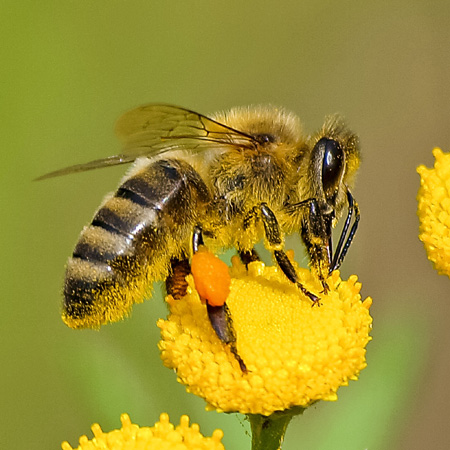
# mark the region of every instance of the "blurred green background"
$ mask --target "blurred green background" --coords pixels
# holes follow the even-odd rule
[[[450,449],[448,375],[450,371],[450,279],[435,274],[417,237],[416,194],[420,180],[414,169],[420,162],[431,166],[434,145],[450,151],[450,5],[448,0],[434,1],[238,1],[216,2],[200,0],[179,2],[125,1],[3,1],[0,10],[0,56],[1,224],[0,449],[58,449],[63,439],[73,444],[97,421],[106,431],[119,426],[119,414],[127,411],[138,425],[152,425],[165,410],[177,424],[181,414],[187,413],[209,436],[215,427],[224,429],[226,449],[250,449],[249,426],[241,417],[204,411],[204,402],[187,393],[159,360],[157,319],[166,315],[158,286],[156,299],[135,307],[131,319],[93,331],[74,331],[65,327],[59,317],[60,294],[65,263],[83,226],[89,221],[104,195],[115,188],[125,169],[121,167],[34,183],[32,178],[62,167],[114,154],[120,149],[111,128],[123,111],[147,102],[167,102],[206,113],[239,105],[266,103],[281,105],[299,114],[310,132],[321,126],[324,115],[340,111],[362,138],[363,163],[354,193],[363,213],[359,232],[342,269],[344,277],[356,272],[363,284],[363,296],[373,296],[374,339],[368,346],[368,367],[361,374],[360,380],[340,389],[338,402],[315,405],[290,424],[283,449]]]

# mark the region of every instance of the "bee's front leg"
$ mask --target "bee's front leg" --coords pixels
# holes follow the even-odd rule
[[[312,266],[316,272],[322,284],[325,294],[329,289],[326,280],[328,276],[332,259],[332,226],[333,214],[326,215],[322,213],[316,200],[312,199],[308,201],[308,210],[303,219],[302,223],[301,236],[303,241],[310,256]]]
[[[290,281],[296,284],[302,293],[312,300],[316,304],[319,299],[316,295],[307,290],[300,282],[294,267],[282,247],[282,239],[279,225],[275,215],[265,202],[258,207],[260,208],[261,216],[264,226],[266,238],[270,246],[273,249],[274,255],[280,268]]]

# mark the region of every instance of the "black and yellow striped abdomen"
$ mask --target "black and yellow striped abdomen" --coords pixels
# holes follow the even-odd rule
[[[171,258],[188,253],[193,228],[198,222],[210,199],[207,187],[201,178],[187,162],[177,159],[160,159],[147,165],[125,180],[116,192],[105,200],[92,221],[82,232],[72,255],[67,264],[64,292],[63,321],[72,328],[97,327],[108,322],[117,321],[129,312],[133,303],[142,302],[148,294],[153,281],[166,278],[169,274]]]

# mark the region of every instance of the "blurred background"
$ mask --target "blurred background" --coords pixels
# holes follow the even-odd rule
[[[189,414],[207,436],[216,428],[224,429],[226,449],[250,449],[249,426],[241,416],[204,412],[204,402],[188,393],[159,359],[157,319],[167,314],[157,285],[154,299],[134,308],[132,318],[96,331],[72,331],[63,324],[59,317],[64,266],[83,226],[90,221],[103,196],[116,187],[125,170],[124,166],[33,183],[36,176],[65,166],[115,154],[120,148],[112,131],[115,120],[127,109],[149,102],[174,103],[206,114],[238,105],[273,103],[298,113],[310,133],[321,126],[325,114],[341,112],[361,138],[363,162],[354,192],[362,212],[360,228],[341,272],[344,278],[355,272],[363,284],[362,295],[373,297],[374,338],[367,348],[368,367],[361,373],[360,380],[340,389],[338,402],[321,402],[290,423],[283,449],[450,449],[448,375],[450,371],[450,280],[435,273],[417,236],[416,195],[419,184],[416,165],[433,165],[432,149],[435,145],[450,152],[450,3],[446,0],[431,2],[408,0],[370,2],[334,1],[189,1],[179,2],[123,1],[4,1],[1,6],[0,47],[1,234],[0,370],[0,449],[58,449],[63,439],[75,446],[81,433],[91,436],[90,425],[98,421],[106,431],[120,426],[119,415],[127,411],[139,425],[152,425],[164,411],[177,423],[181,414]]]

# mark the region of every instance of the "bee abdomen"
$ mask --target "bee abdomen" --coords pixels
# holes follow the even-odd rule
[[[115,258],[119,255],[123,255],[130,251],[131,243],[130,237],[118,234],[117,231],[112,229],[108,226],[102,226],[93,224],[85,228],[81,234],[72,256],[74,258],[78,258],[89,261],[95,261],[107,263]]]
[[[98,320],[99,310],[99,304],[93,301],[103,289],[103,291],[114,282],[114,276],[111,268],[107,263],[93,262],[77,258],[71,258],[68,262],[66,270],[66,279],[64,289],[63,320],[71,327],[76,328],[85,326],[96,327],[100,325]],[[90,318],[96,318],[92,323],[89,322]],[[107,310],[103,308],[104,312]]]
[[[97,327],[105,323],[118,320],[128,313],[133,303],[142,302],[152,282],[167,277],[170,269],[170,260],[188,252],[191,232],[198,219],[198,210],[209,201],[209,192],[201,178],[188,163],[177,160],[160,160],[150,164],[123,182],[115,194],[106,199],[95,215],[93,221],[82,231],[72,257],[68,262],[66,273],[63,319],[72,328]]]

